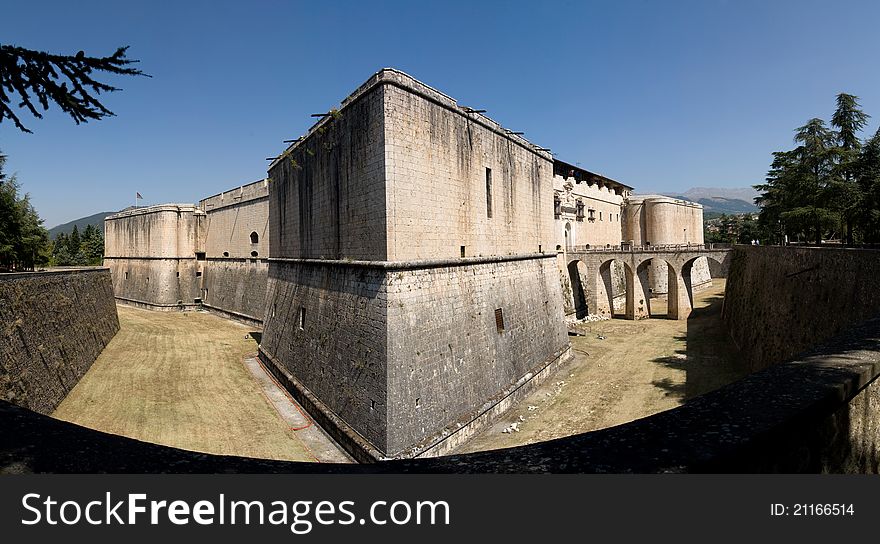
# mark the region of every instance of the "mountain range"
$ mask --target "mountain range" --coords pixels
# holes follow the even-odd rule
[[[91,224],[96,227],[100,227],[103,231],[104,218],[119,212],[113,211],[107,211],[80,218],[51,228],[49,231],[49,238],[53,240],[61,233],[68,235],[72,232],[75,225],[81,234],[86,227]]]
[[[754,199],[759,193],[753,188],[724,188],[696,187],[688,190],[682,194],[664,193],[669,196],[698,203],[703,205],[704,217],[725,214],[755,213],[759,209],[754,203]]]

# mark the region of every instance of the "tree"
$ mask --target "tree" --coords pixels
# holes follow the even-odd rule
[[[68,239],[67,249],[71,256],[76,260],[76,256],[80,253],[81,247],[81,240],[79,232],[77,225],[74,225],[73,229]]]
[[[873,136],[867,140],[860,153],[857,169],[857,183],[862,195],[861,205],[858,210],[858,221],[864,234],[865,240],[870,243],[880,243],[880,128]]]
[[[32,269],[36,266],[48,262],[48,233],[30,202],[29,195],[19,196],[19,185],[15,176],[6,177],[2,172],[6,157],[0,153],[0,267],[13,270]]]
[[[831,202],[832,206],[841,216],[845,224],[846,232],[846,243],[853,244],[853,229],[863,195],[859,185],[855,183],[861,146],[861,142],[858,135],[867,123],[869,116],[861,110],[856,96],[840,92],[837,96],[837,108],[832,117],[831,124],[837,129],[836,136],[837,147],[836,151],[837,169],[834,177],[829,185],[833,197]]]
[[[110,74],[150,76],[130,66],[140,61],[126,58],[127,46],[118,48],[113,55],[102,57],[89,57],[81,50],[75,55],[56,55],[9,45],[0,45],[0,124],[5,119],[9,119],[22,131],[30,133],[10,105],[13,98],[20,101],[16,106],[27,109],[35,118],[43,118],[37,106],[44,111],[48,110],[50,102],[54,102],[78,124],[115,115],[96,98],[103,92],[113,92],[121,89],[92,78],[93,72],[106,72]]]

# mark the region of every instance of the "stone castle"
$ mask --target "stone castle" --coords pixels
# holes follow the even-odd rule
[[[110,268],[115,296],[121,301],[157,309],[205,308],[264,326],[259,353],[264,363],[341,444],[361,460],[438,455],[454,448],[550,374],[569,353],[565,314],[613,312],[614,308],[579,308],[569,273],[580,276],[582,271],[568,262],[567,253],[592,249],[704,243],[700,205],[661,196],[635,196],[631,187],[564,162],[473,109],[399,71],[380,70],[271,162],[267,178],[190,204],[168,204],[124,211],[106,219],[105,265]],[[694,263],[691,279],[694,287],[711,281],[705,258]],[[651,264],[649,281],[654,294],[665,293],[665,272]],[[625,273],[617,266],[612,283],[624,283]]]

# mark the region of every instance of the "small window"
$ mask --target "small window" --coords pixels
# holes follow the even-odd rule
[[[460,246],[460,254],[461,258],[464,258],[466,255],[466,246]]]
[[[257,232],[253,231],[255,232],[251,232],[250,236],[250,240],[251,244],[257,244],[259,240],[259,236]]]
[[[300,308],[299,319],[299,328],[300,330],[304,330],[305,321],[306,315],[306,309],[303,307]]]
[[[493,211],[492,182],[492,172],[490,168],[486,168],[486,187],[487,209],[487,217],[492,219],[493,215]]]
[[[204,261],[206,257],[206,256],[205,252],[197,252],[195,253],[197,261]]]
[[[178,277],[180,277],[180,272],[178,272],[180,271],[176,272],[176,277],[180,278]]]
[[[256,258],[258,256],[258,252],[256,251],[252,251],[251,254],[252,257]]]
[[[200,271],[196,271],[196,277],[200,277],[202,276],[202,272]]]
[[[499,309],[495,309],[495,320],[497,332],[500,333],[504,332],[505,328],[504,326],[503,311],[500,307]]]
[[[124,272],[124,279],[128,279],[129,277],[129,272],[125,271],[127,272]]]
[[[603,221],[603,212],[601,211],[599,211],[599,220],[602,221]]]
[[[229,257],[229,253],[228,251],[224,251],[223,253],[223,257]]]

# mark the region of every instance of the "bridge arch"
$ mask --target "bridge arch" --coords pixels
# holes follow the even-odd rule
[[[694,297],[695,283],[693,275],[695,266],[698,260],[702,258],[706,260],[710,279],[720,277],[721,271],[725,270],[727,265],[726,258],[728,254],[726,252],[719,260],[718,256],[712,253],[707,253],[695,256],[689,258],[682,263],[680,268],[682,280],[686,289],[687,298],[690,308],[693,309],[694,305]],[[716,275],[712,275],[712,270],[716,270]]]
[[[595,313],[612,317],[622,317],[626,319],[635,319],[636,310],[635,305],[634,271],[631,265],[624,260],[612,257],[599,262],[595,277],[595,290],[597,301]]]
[[[666,256],[647,255],[638,261],[636,269],[638,284],[638,297],[644,301],[644,307],[639,317],[675,318],[677,308],[675,303],[677,299],[679,283],[677,282],[679,269],[674,261]],[[666,304],[662,304],[660,299],[665,295]],[[660,310],[665,306],[665,311]]]
[[[572,300],[576,316],[579,320],[585,317],[590,313],[590,304],[588,300],[587,290],[584,285],[584,282],[589,276],[586,264],[580,259],[570,260],[567,266],[572,293]]]

